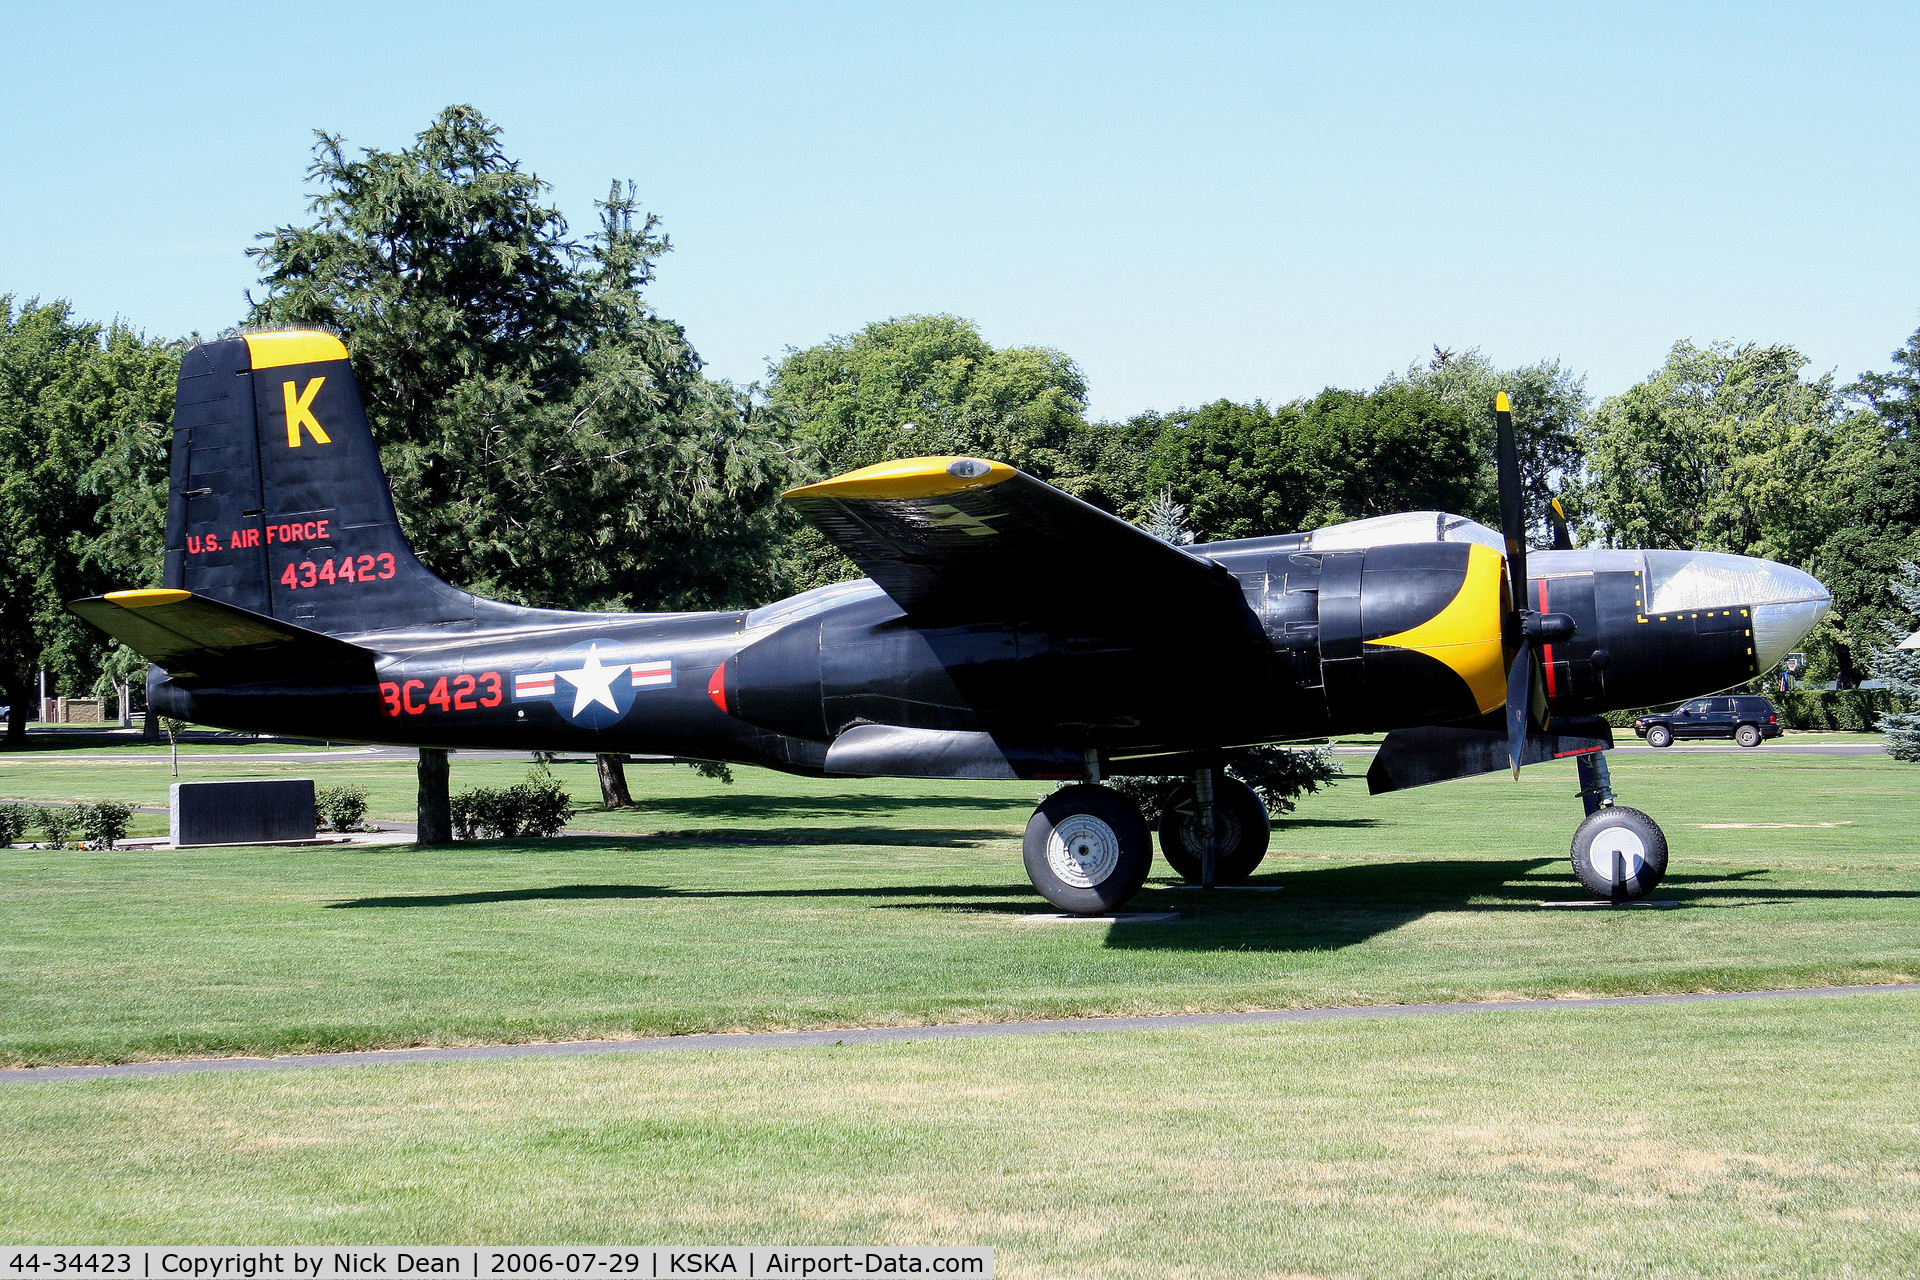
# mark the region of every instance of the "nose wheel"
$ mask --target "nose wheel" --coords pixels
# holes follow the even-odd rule
[[[1596,896],[1617,903],[1637,900],[1651,894],[1661,881],[1668,865],[1668,848],[1662,829],[1644,812],[1615,804],[1604,754],[1595,752],[1577,757],[1583,801],[1588,815],[1575,832],[1570,852],[1572,867],[1581,884]]]
[[[1152,849],[1148,825],[1136,805],[1112,790],[1098,785],[1077,785],[1060,789],[1041,803],[1027,825],[1023,848],[1025,867],[1034,886],[1045,899],[1063,912],[1087,915],[1105,914],[1122,906],[1143,885],[1151,865]]]

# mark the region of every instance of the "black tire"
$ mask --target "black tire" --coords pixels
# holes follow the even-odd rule
[[[1584,820],[1575,832],[1570,852],[1573,869],[1581,884],[1598,897],[1618,901],[1629,901],[1645,897],[1660,884],[1668,864],[1668,848],[1662,831],[1644,812],[1617,805],[1601,808]],[[1616,853],[1624,877],[1616,892],[1613,873]]]
[[[1041,803],[1027,825],[1023,849],[1025,866],[1035,889],[1050,903],[1064,912],[1088,916],[1117,910],[1142,886],[1152,865],[1151,831],[1136,805],[1110,789],[1095,785],[1075,785],[1058,790]]]
[[[1216,856],[1215,879],[1218,885],[1241,884],[1251,877],[1268,851],[1270,832],[1269,817],[1259,796],[1244,783],[1223,774],[1216,774],[1215,791]],[[1169,797],[1159,827],[1161,852],[1171,869],[1189,883],[1199,884],[1202,880],[1200,810],[1193,784],[1183,784]]]
[[[1737,744],[1744,748],[1752,748],[1760,746],[1764,740],[1764,734],[1758,726],[1751,724],[1741,724],[1736,730],[1734,737]]]
[[[1673,733],[1670,727],[1657,723],[1649,728],[1646,735],[1646,741],[1648,746],[1656,748],[1665,748],[1670,746],[1673,740]]]

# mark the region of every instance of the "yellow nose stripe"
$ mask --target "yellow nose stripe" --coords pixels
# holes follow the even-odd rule
[[[1424,653],[1452,669],[1465,680],[1482,714],[1503,706],[1506,698],[1506,673],[1501,633],[1503,557],[1495,550],[1476,543],[1469,546],[1469,559],[1464,581],[1452,599],[1433,617],[1409,630],[1366,642],[1373,645],[1392,646]]]

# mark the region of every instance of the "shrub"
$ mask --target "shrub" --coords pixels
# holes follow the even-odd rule
[[[505,790],[490,788],[471,788],[454,794],[450,801],[451,823],[456,839],[497,838],[502,834],[501,821],[505,807]]]
[[[1270,816],[1277,818],[1293,810],[1297,796],[1316,791],[1323,785],[1329,785],[1343,771],[1327,747],[1308,749],[1262,746],[1237,751],[1229,755],[1224,771],[1250,786],[1262,799]],[[1190,778],[1170,775],[1145,775],[1108,778],[1107,785],[1137,803],[1150,826],[1158,823],[1170,796]]]
[[[543,775],[541,770],[529,772],[528,781],[512,789],[516,797],[522,833],[529,836],[552,837],[564,828],[572,810],[571,797],[550,774]]]
[[[1788,691],[1766,690],[1760,693],[1773,703],[1782,727],[1797,730],[1873,732],[1877,717],[1889,710],[1898,710],[1899,700],[1883,689],[1851,689],[1831,690],[1799,688]],[[1606,713],[1604,718],[1617,729],[1630,729],[1634,720],[1643,715],[1669,710],[1678,703]]]
[[[550,837],[562,830],[573,809],[570,795],[541,767],[530,770],[527,781],[508,788],[472,788],[454,795],[450,801],[452,823],[457,839],[489,838]]]
[[[126,835],[135,806],[122,802],[103,801],[77,806],[77,822],[94,849],[113,849],[117,841]]]
[[[366,787],[353,785],[318,787],[315,797],[317,813],[325,828],[337,832],[354,832],[362,829],[369,803]]]
[[[35,815],[35,821],[42,836],[41,845],[45,848],[66,848],[80,827],[80,816],[73,808],[47,806],[39,808]]]
[[[1887,689],[1848,689],[1836,690],[1796,689],[1772,696],[1782,724],[1788,728],[1806,730],[1836,730],[1850,732],[1874,732],[1876,718],[1896,708],[1895,700]]]
[[[0,848],[10,847],[25,835],[31,824],[32,810],[27,807],[15,804],[0,805]]]

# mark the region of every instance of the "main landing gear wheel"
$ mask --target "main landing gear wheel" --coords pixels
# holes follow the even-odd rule
[[[1613,804],[1596,810],[1581,823],[1572,840],[1571,859],[1573,868],[1582,885],[1597,896],[1615,902],[1632,901],[1649,895],[1660,883],[1668,864],[1668,848],[1662,831],[1644,812]]]
[[[1268,850],[1270,831],[1269,817],[1258,795],[1244,783],[1218,772],[1215,783],[1214,825],[1215,884],[1232,885],[1244,883],[1255,871]],[[1203,816],[1194,784],[1185,782],[1170,796],[1159,826],[1160,848],[1169,866],[1187,882],[1197,884],[1202,882],[1202,852],[1205,840]]]
[[[1049,902],[1064,912],[1086,915],[1103,914],[1123,906],[1143,884],[1151,866],[1152,850],[1149,828],[1137,807],[1113,790],[1096,785],[1075,785],[1058,790],[1041,804],[1028,823],[1024,841],[1024,863],[1034,887]]]
[[[1650,727],[1645,738],[1648,746],[1656,748],[1665,748],[1670,746],[1673,740],[1672,730],[1663,724]]]
[[[1758,725],[1739,725],[1735,735],[1735,741],[1741,748],[1754,748],[1760,746],[1764,739],[1763,734]]]

